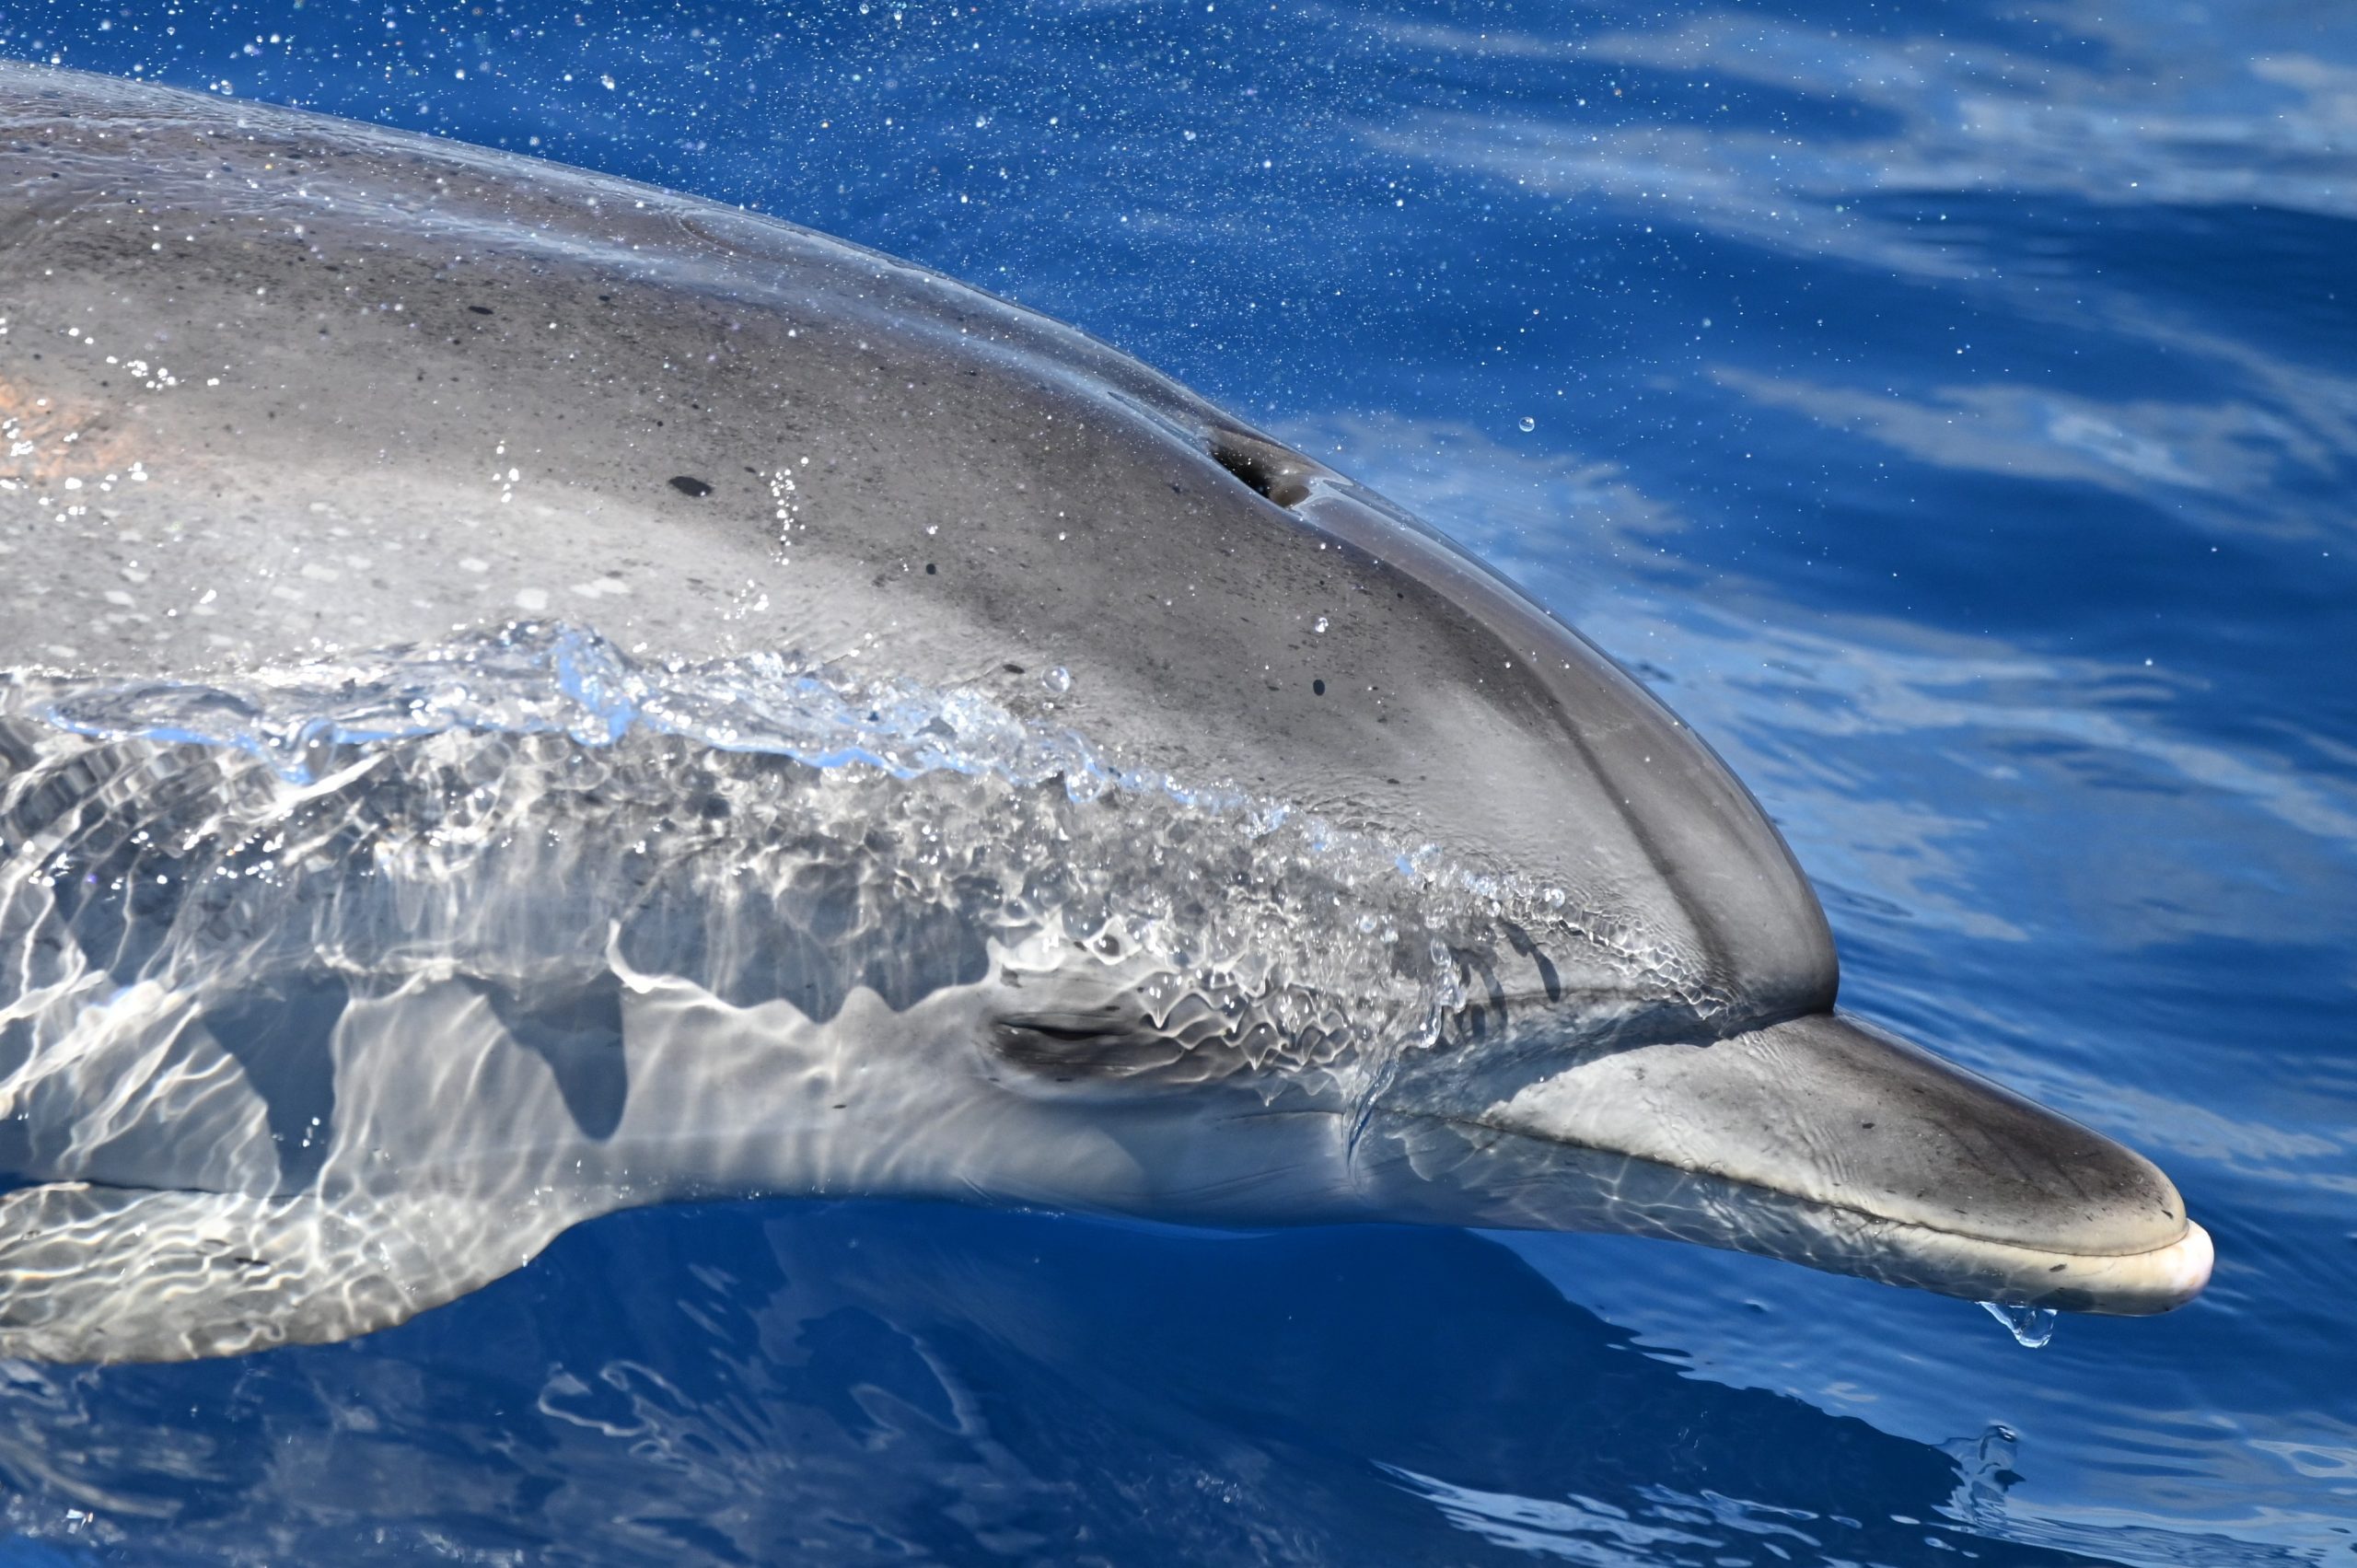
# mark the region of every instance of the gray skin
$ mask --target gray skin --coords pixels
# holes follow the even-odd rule
[[[56,739],[29,692],[74,682],[235,681],[533,620],[593,630],[642,659],[705,666],[791,647],[840,675],[968,694],[1041,733],[1077,733],[1108,764],[1306,808],[1355,842],[1415,846],[1561,896],[1450,948],[1468,993],[1422,1038],[1361,1040],[1356,1056],[1205,1044],[1144,1001],[1137,960],[1023,933],[912,986],[852,985],[825,1008],[720,999],[711,975],[644,974],[573,930],[603,927],[552,878],[534,919],[574,968],[552,992],[460,958],[337,998],[308,1037],[208,999],[201,933],[98,993],[41,986],[29,956],[0,968],[0,1158],[24,1183],[0,1201],[0,1353],[71,1360],[167,1359],[345,1337],[394,1322],[514,1269],[565,1225],[624,1203],[722,1193],[911,1193],[1038,1202],[1227,1224],[1363,1218],[1626,1231],[1681,1237],[1970,1297],[2130,1314],[2173,1307],[2207,1280],[2209,1244],[2165,1176],[2134,1153],[1833,1009],[1837,957],[1812,890],[1753,799],[1692,732],[1576,634],[1419,520],[1095,340],[936,274],[792,226],[625,181],[357,124],[38,67],[0,64],[0,664],[18,695],[0,714],[0,852],[28,954],[78,951],[29,861],[64,814]],[[618,1063],[605,1103],[579,1041],[550,1045],[591,993]],[[334,1116],[299,1154],[280,1114],[308,1073]]]

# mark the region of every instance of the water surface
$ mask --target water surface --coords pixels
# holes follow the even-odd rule
[[[1422,511],[1592,634],[1699,726],[1761,797],[1816,879],[1843,947],[1846,1003],[2152,1154],[2218,1240],[2212,1291],[2165,1320],[2067,1319],[2049,1348],[2025,1352],[1975,1308],[1746,1258],[1632,1240],[1367,1229],[1238,1237],[923,1205],[741,1205],[613,1215],[484,1293],[361,1344],[173,1368],[0,1369],[0,1483],[15,1562],[1324,1562],[2352,1563],[2357,1551],[2357,1057],[2348,1021],[2357,989],[2357,26],[2329,7],[2273,6],[1172,4],[283,6],[28,7],[0,17],[0,51],[500,145],[739,202],[919,260],[1088,328]]]

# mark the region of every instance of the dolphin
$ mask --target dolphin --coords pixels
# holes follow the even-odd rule
[[[399,1322],[516,1270],[566,1226],[622,1206],[717,1196],[911,1194],[1238,1225],[1372,1220],[1655,1234],[1987,1302],[2133,1315],[2168,1310],[2203,1287],[2212,1253],[2169,1179],[2134,1152],[1842,1012],[1828,923],[1761,808],[1695,734],[1573,631],[1418,518],[1088,336],[922,268],[761,215],[552,164],[323,117],[37,66],[0,70],[0,1355],[69,1362],[173,1360],[345,1339]]]

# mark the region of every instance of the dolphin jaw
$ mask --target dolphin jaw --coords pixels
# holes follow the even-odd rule
[[[2138,1154],[1861,1021],[1821,1013],[1700,1044],[1650,1044],[1579,1059],[1489,1102],[1383,1106],[1383,1133],[1355,1150],[1364,1188],[1384,1206],[1474,1225],[1655,1235],[1763,1255],[1968,1299],[2116,1315],[2161,1313],[2191,1299],[2209,1280],[2213,1249],[2168,1179]]]
[[[2148,1316],[2173,1310],[2200,1294],[2211,1275],[2214,1251],[2208,1232],[2189,1220],[2165,1244],[2132,1252],[2080,1252],[1997,1241],[1832,1204],[1615,1151],[1581,1147],[1474,1121],[1394,1112],[1378,1118],[1353,1153],[1354,1183],[1362,1204],[1378,1217],[1507,1229],[1579,1231],[1644,1236],[1733,1250],[1962,1299],[2108,1316]]]
[[[2206,1229],[2189,1220],[2178,1239],[2144,1252],[2107,1255],[2061,1253],[1983,1240],[1892,1221],[1868,1222],[1887,1260],[1872,1276],[1888,1283],[2000,1304],[2113,1316],[2148,1316],[2167,1312],[2189,1302],[2208,1284],[2215,1250]]]

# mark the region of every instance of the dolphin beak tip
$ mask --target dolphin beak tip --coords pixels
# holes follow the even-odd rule
[[[2094,1310],[2115,1315],[2145,1316],[2169,1311],[2190,1301],[2207,1286],[2214,1265],[2216,1249],[2206,1228],[2189,1219],[2185,1235],[2175,1243],[2151,1252],[2102,1261],[2117,1265],[2118,1279],[2105,1282],[2110,1288],[2104,1292]]]
[[[2177,1294],[2175,1305],[2189,1300],[2207,1287],[2215,1262],[2215,1249],[2210,1234],[2200,1224],[2188,1220],[2188,1236],[2170,1250],[2177,1254],[2175,1280]]]

